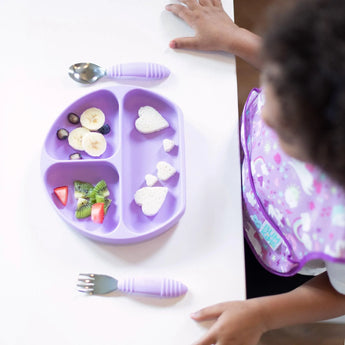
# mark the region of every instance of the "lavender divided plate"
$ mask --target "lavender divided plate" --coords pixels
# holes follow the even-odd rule
[[[79,99],[65,109],[52,126],[45,140],[41,158],[41,171],[47,193],[55,208],[62,218],[82,234],[92,239],[104,242],[117,244],[138,242],[157,236],[175,225],[184,213],[186,204],[184,140],[182,112],[173,102],[158,94],[145,89],[125,86],[118,86],[92,92]],[[56,134],[57,130],[62,127],[70,131],[79,126],[68,123],[67,116],[70,112],[80,115],[85,109],[95,107],[101,109],[105,115],[105,122],[109,124],[111,129],[110,133],[104,135],[107,142],[106,151],[99,157],[91,157],[83,151],[79,151],[84,159],[78,160],[70,160],[69,155],[77,151],[70,147],[67,140],[59,140]],[[102,224],[94,223],[90,217],[78,220],[75,216],[77,201],[74,197],[73,181],[80,180],[95,184],[103,178],[107,184],[112,202]],[[156,164],[160,161],[165,161],[172,165],[178,172],[166,181],[158,181],[155,186],[165,186],[169,189],[167,196],[159,212],[154,216],[146,216],[134,200],[134,195],[137,190],[146,186],[145,175],[150,174],[157,175]],[[169,123],[169,127],[157,132],[149,134],[142,134],[135,127],[135,121],[138,117],[138,109],[143,106],[150,106],[156,109]],[[54,187],[68,186],[68,200],[65,207],[54,194]],[[171,152],[166,152],[163,147],[163,139],[172,139],[176,145]]]

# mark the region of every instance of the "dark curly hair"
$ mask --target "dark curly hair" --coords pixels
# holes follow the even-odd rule
[[[283,110],[281,116],[282,123],[302,138],[303,148],[314,164],[318,166],[331,178],[345,189],[345,0],[299,0],[290,7],[275,15],[263,38],[263,45],[262,54],[265,65],[272,65],[278,67],[279,73],[270,80]]]

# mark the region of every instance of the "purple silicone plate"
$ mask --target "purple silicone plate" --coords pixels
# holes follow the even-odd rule
[[[41,169],[44,183],[50,199],[56,209],[64,220],[83,234],[93,239],[110,243],[130,243],[145,240],[156,236],[172,227],[184,213],[186,204],[185,189],[185,168],[183,122],[181,110],[173,103],[162,96],[145,89],[121,86],[103,89],[90,93],[71,104],[57,119],[51,128],[46,138],[42,152],[41,161]],[[57,130],[62,127],[70,131],[79,126],[70,124],[67,119],[68,113],[73,112],[79,115],[86,109],[92,107],[100,108],[105,114],[106,121],[111,127],[111,132],[105,135],[107,143],[107,148],[103,155],[97,158],[89,156],[83,151],[81,160],[69,160],[69,155],[76,151],[68,145],[68,140],[59,141],[56,135]],[[103,178],[108,186],[112,202],[102,224],[96,224],[89,218],[80,220],[75,217],[76,200],[74,197],[73,180],[81,180],[95,184]],[[135,203],[134,198],[135,192],[142,187],[146,186],[145,175],[150,174],[157,175],[156,164],[162,160],[168,162],[178,170],[176,174],[166,181],[158,181],[155,186],[168,186],[168,194],[160,210],[155,216],[149,217],[143,214],[140,206]],[[137,131],[134,124],[138,116],[138,109],[143,106],[150,106],[156,109],[169,123],[169,128],[150,134],[143,134]],[[68,185],[69,193],[67,205],[63,206],[54,193],[54,188]],[[168,153],[163,150],[163,142],[165,138],[173,140],[176,145],[173,150]]]

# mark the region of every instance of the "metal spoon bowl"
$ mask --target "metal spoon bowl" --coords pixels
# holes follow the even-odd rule
[[[71,65],[68,72],[70,77],[74,80],[81,83],[87,84],[91,84],[95,82],[106,75],[106,69],[103,68],[95,64],[91,63],[78,63]]]

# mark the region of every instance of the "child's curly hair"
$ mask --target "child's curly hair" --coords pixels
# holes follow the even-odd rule
[[[299,136],[305,144],[303,148],[311,159],[312,163],[318,166],[345,189],[345,0],[298,0],[294,6],[276,16],[263,38],[263,59],[265,63],[277,66],[279,71],[278,75],[270,80],[282,107],[282,123]]]

